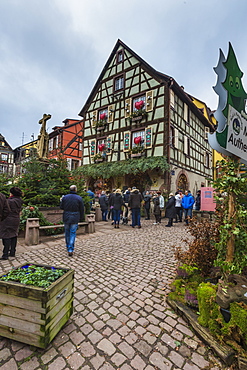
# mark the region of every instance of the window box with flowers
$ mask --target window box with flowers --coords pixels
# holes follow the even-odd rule
[[[147,117],[148,116],[148,112],[146,112],[145,108],[145,104],[144,100],[139,100],[134,103],[134,110],[132,114],[130,114],[129,118],[130,122],[140,122],[142,119]]]
[[[94,127],[97,133],[98,132],[104,131],[104,130],[106,126],[106,122],[107,124],[106,120],[100,120],[96,122]]]
[[[140,144],[133,147],[133,148],[129,150],[129,153],[131,158],[140,157],[144,155],[145,153],[145,147],[142,145]]]
[[[139,110],[132,113],[129,118],[128,118],[130,122],[138,122],[142,120],[142,119],[147,117],[148,116],[148,112],[144,111],[146,110],[140,109]]]
[[[101,152],[98,153],[93,156],[93,159],[94,163],[99,163],[104,161],[105,159],[104,153],[103,155]]]
[[[107,124],[107,115],[104,111],[104,113],[101,113],[99,116],[100,119],[99,120],[95,122],[94,129],[95,127],[96,132],[100,132],[104,130]]]

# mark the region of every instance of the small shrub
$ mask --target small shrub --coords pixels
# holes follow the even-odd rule
[[[209,272],[212,267],[217,256],[217,251],[213,244],[213,240],[217,240],[219,234],[218,229],[218,222],[210,222],[209,220],[203,219],[199,221],[192,219],[189,228],[190,233],[195,237],[189,244],[188,250],[184,252],[179,248],[176,249],[176,258],[181,262],[191,266],[192,267],[197,267],[200,272],[203,276],[208,276]]]
[[[30,205],[22,209],[20,220],[20,230],[24,230],[26,225],[26,222],[28,218],[39,218],[39,220],[40,226],[44,226],[55,225],[55,224],[48,221],[41,212],[40,212],[38,207],[34,205]],[[60,224],[58,224],[58,228],[51,229],[45,230],[45,234],[48,235],[52,235],[64,232],[63,223]]]

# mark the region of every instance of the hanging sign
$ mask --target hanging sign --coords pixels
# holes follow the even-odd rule
[[[229,42],[229,50],[226,60],[223,53],[220,49],[220,55],[217,67],[214,69],[218,77],[216,85],[214,88],[215,92],[219,95],[219,102],[215,117],[217,121],[217,130],[212,134],[208,134],[208,141],[212,148],[225,155],[230,156],[236,155],[243,163],[247,163],[247,115],[245,111],[245,102],[247,98],[247,94],[244,89],[242,82],[243,73],[240,69],[234,52],[231,44]]]

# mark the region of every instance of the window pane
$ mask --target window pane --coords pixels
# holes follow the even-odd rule
[[[142,131],[136,132],[135,131],[132,135],[132,147],[135,146],[144,144],[145,136],[145,132],[143,129]],[[136,138],[139,137],[141,138],[139,143],[135,143],[135,138]]]
[[[144,95],[133,99],[133,111],[136,111],[140,109],[145,109],[146,101],[146,96]]]
[[[124,80],[123,76],[116,78],[115,83],[115,91],[122,89],[123,89]]]

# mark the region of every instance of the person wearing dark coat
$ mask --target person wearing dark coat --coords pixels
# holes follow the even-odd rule
[[[170,192],[169,197],[169,198],[166,204],[166,208],[165,217],[168,218],[168,224],[164,226],[168,227],[171,227],[173,224],[173,219],[176,218],[175,198],[172,192],[171,194]]]
[[[99,202],[102,214],[102,220],[107,222],[108,205],[108,198],[106,194],[105,195],[105,191],[102,191],[100,196],[99,198]]]
[[[113,220],[113,215],[112,208],[113,210],[112,201],[112,197],[114,196],[116,189],[113,189],[111,193],[108,196],[109,211],[108,214],[108,220],[111,219]],[[114,223],[114,221],[112,221],[112,226]]]
[[[145,195],[144,196],[144,206],[146,214],[146,218],[144,219],[149,220],[150,220],[150,204],[152,196],[149,191],[146,191]]]
[[[75,239],[76,239],[76,232],[78,228],[78,222],[83,221],[84,215],[84,204],[82,198],[76,194],[77,190],[76,185],[70,185],[70,193],[62,197],[60,207],[63,211],[63,218],[65,233],[65,238],[67,250],[69,256],[73,256]]]
[[[157,194],[155,194],[153,198],[153,202],[154,206],[153,211],[155,218],[155,222],[152,224],[157,225],[161,223],[161,215],[160,202],[159,195]]]
[[[135,187],[133,187],[131,191],[128,204],[131,210],[132,214],[132,227],[138,226],[138,228],[141,228],[141,224],[140,219],[141,218],[140,213],[141,208],[142,196],[138,189]]]
[[[6,218],[10,211],[8,203],[4,194],[0,193],[0,222],[4,220]]]
[[[201,190],[198,190],[197,193],[195,201],[195,208],[198,212],[200,210],[201,206]]]
[[[122,206],[124,205],[124,201],[122,195],[121,189],[117,189],[111,199],[111,203],[110,204],[113,208],[112,207],[113,216],[114,228],[119,228],[120,217],[121,213]]]
[[[7,200],[9,211],[7,216],[0,224],[0,238],[2,238],[2,242],[4,247],[3,250],[3,254],[0,260],[6,260],[10,257],[15,257],[18,233],[19,229],[20,219],[20,214],[22,207],[23,202],[21,198],[23,192],[17,187],[12,187],[10,190],[10,196]]]

